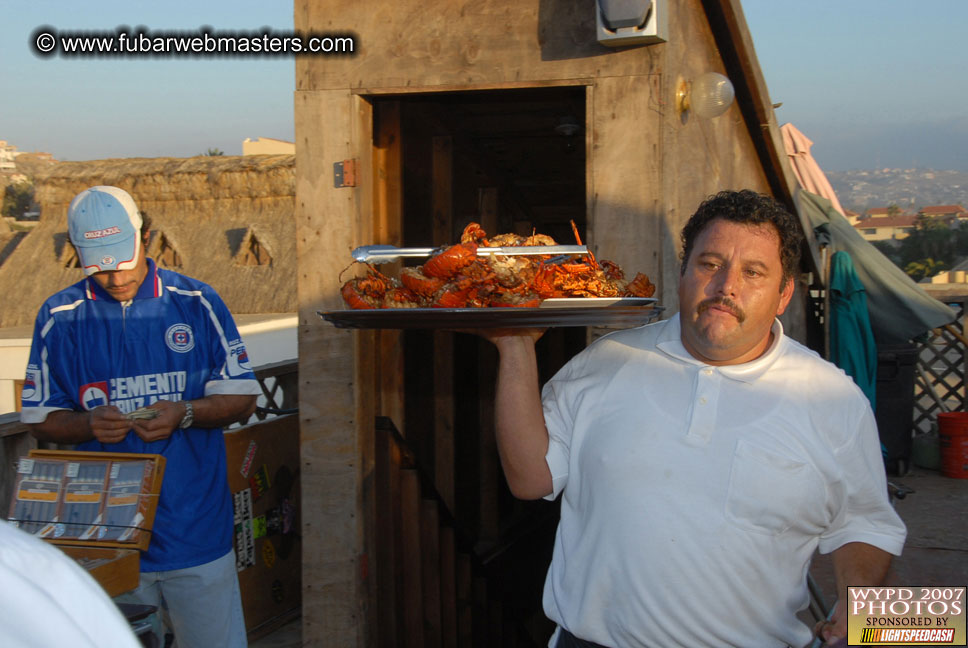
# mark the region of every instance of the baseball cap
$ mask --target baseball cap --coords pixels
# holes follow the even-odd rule
[[[137,264],[142,218],[132,197],[124,190],[111,186],[94,186],[80,193],[72,200],[68,209],[68,222],[69,236],[76,249],[86,276],[101,271],[134,269]]]

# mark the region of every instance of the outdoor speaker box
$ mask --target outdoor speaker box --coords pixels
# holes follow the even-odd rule
[[[597,38],[598,42],[609,47],[623,47],[666,42],[668,30],[668,0],[595,0]]]

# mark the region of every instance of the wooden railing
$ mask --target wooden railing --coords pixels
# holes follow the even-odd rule
[[[294,359],[282,361],[259,366],[254,372],[262,390],[265,402],[260,404],[254,416],[259,420],[264,420],[269,417],[293,413],[298,409],[298,361]]]
[[[8,512],[7,507],[11,501],[12,490],[18,461],[20,457],[27,455],[30,450],[38,447],[37,441],[30,435],[28,426],[20,422],[20,413],[13,413],[0,415],[0,517],[6,519]]]

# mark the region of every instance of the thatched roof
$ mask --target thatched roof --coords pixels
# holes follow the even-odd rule
[[[70,200],[83,189],[96,185],[115,185],[131,193],[141,210],[151,218],[152,236],[148,254],[161,260],[165,254],[181,263],[174,269],[214,286],[234,313],[293,312],[297,311],[294,205],[294,156],[213,156],[186,158],[120,159],[58,163],[35,177],[35,198],[41,208],[40,223],[3,257],[0,248],[0,288],[5,298],[0,314],[0,327],[31,324],[41,303],[51,294],[83,277],[79,268],[66,267],[74,257],[67,239],[66,213]],[[270,265],[243,265],[252,244],[260,251],[262,260],[271,255]]]

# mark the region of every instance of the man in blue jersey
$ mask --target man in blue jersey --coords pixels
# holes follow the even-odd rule
[[[39,440],[72,445],[81,450],[160,454],[166,457],[166,469],[150,545],[141,558],[141,583],[134,596],[142,602],[159,606],[180,648],[247,645],[233,549],[233,509],[227,478],[222,426],[247,418],[254,410],[259,387],[249,365],[244,345],[226,305],[209,285],[159,267],[145,255],[147,238],[141,214],[130,195],[117,187],[99,186],[82,191],[71,203],[68,212],[69,235],[86,277],[52,296],[43,304],[37,317],[22,401],[22,418]],[[159,412],[153,419],[132,418],[127,415],[144,407]]]

